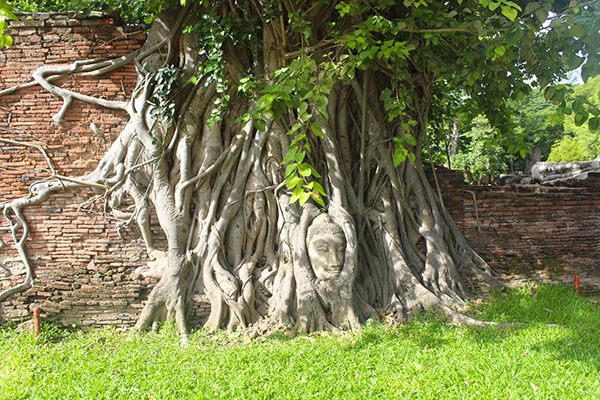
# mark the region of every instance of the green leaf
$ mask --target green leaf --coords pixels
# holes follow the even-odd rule
[[[287,152],[284,158],[281,163],[282,164],[286,164],[290,162],[295,156],[298,149],[297,147],[290,147]]]
[[[581,75],[584,82],[587,82],[591,78],[595,76],[600,74],[600,57],[598,54],[590,53],[587,57],[586,63],[582,65],[581,70]]]
[[[257,130],[262,131],[266,131],[267,125],[266,127],[266,122],[262,119],[256,119],[253,121],[253,125]]]
[[[284,182],[289,189],[294,188],[302,184],[303,179],[299,176],[298,175],[290,174],[284,181]]]
[[[261,96],[257,102],[256,108],[260,110],[262,110],[267,111],[271,109],[273,101],[277,98],[274,94],[266,94],[262,96]]]
[[[575,54],[570,55],[566,60],[567,68],[570,70],[574,70],[578,68],[583,62],[585,59]]]
[[[7,3],[2,2],[0,5],[0,19],[4,20],[9,19],[16,21],[18,21],[18,17],[11,11],[10,10],[6,4]]]
[[[294,160],[298,163],[302,163],[303,162],[306,155],[306,152],[302,151],[301,152],[297,152],[294,156]]]
[[[514,29],[509,30],[509,31],[506,36],[506,45],[507,47],[511,47],[521,40],[525,32],[521,27],[517,25]]]
[[[589,129],[591,132],[595,132],[599,130],[600,126],[600,117],[593,117],[588,120],[588,125]]]
[[[343,17],[350,12],[350,5],[349,5],[345,3],[341,3],[336,5],[336,9],[338,9],[340,17]]]
[[[525,9],[524,14],[527,15],[531,14],[540,7],[538,2],[531,2],[529,3],[528,3]]]
[[[489,2],[489,4],[488,8],[492,11],[494,11],[501,5],[500,2],[495,2],[491,1],[493,2]]]
[[[286,166],[286,171],[285,176],[287,177],[291,175],[295,172],[298,166],[298,164],[294,162],[290,163]]]
[[[308,108],[308,103],[307,103],[303,101],[300,105],[298,110],[298,114],[300,115],[305,114]]]
[[[406,160],[408,152],[403,148],[399,148],[397,146],[393,154],[393,163],[396,168]]]
[[[504,46],[499,46],[494,49],[494,52],[496,56],[500,57],[504,56],[504,55],[506,51],[506,47]]]
[[[528,152],[527,149],[523,148],[521,148],[519,152],[522,159],[526,159],[525,158]]]
[[[303,126],[301,123],[297,122],[296,124],[295,122],[291,129],[287,132],[287,135],[291,135]]]
[[[325,196],[326,196],[326,193],[324,189],[320,183],[316,181],[313,181],[313,186],[314,188],[320,195]]]
[[[0,35],[0,46],[7,47],[7,48],[13,45],[13,38],[12,36],[4,35]]]
[[[539,22],[540,22],[544,23],[548,18],[548,10],[544,8],[537,8],[539,9],[535,10],[535,14]]]
[[[299,195],[299,203],[302,207],[311,197],[311,193],[309,192],[302,191]]]
[[[417,145],[417,141],[415,137],[410,134],[406,134],[402,136],[402,141],[407,144],[412,146],[416,146]]]
[[[300,197],[304,192],[301,186],[297,186],[292,193],[291,197],[290,198],[289,203],[292,204],[300,199]]]
[[[326,136],[325,135],[320,124],[318,122],[314,122],[311,124],[311,128],[315,136],[320,137]]]
[[[298,171],[300,175],[304,177],[308,177],[312,175],[312,170],[310,165],[305,163],[303,163],[298,165]]]
[[[321,195],[312,191],[310,194],[313,200],[322,207],[325,208],[326,206],[326,205]]]
[[[306,112],[299,115],[298,119],[304,123],[310,120],[312,115]]]
[[[297,135],[296,135],[290,144],[290,147],[298,147],[298,143],[303,140],[306,139],[306,135],[305,133],[301,133]]]
[[[582,99],[576,99],[578,100],[573,101],[572,106],[573,111],[577,112],[581,112],[585,111],[584,102]]]
[[[575,125],[579,127],[585,123],[588,118],[588,113],[584,111],[585,112],[577,112],[574,117],[574,119]]]
[[[501,11],[504,16],[511,21],[515,21],[518,15],[518,11],[514,8],[502,5],[504,6],[501,7]]]
[[[316,178],[320,178],[321,176],[315,168],[311,165],[309,165],[309,167],[311,171],[312,176]]]

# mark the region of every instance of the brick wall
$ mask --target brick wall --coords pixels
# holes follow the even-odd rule
[[[58,173],[73,176],[81,175],[94,167],[126,120],[126,113],[107,110],[75,100],[61,125],[54,124],[52,118],[61,108],[62,100],[53,96],[38,86],[34,86],[0,97],[0,134],[5,138],[43,145],[47,150]],[[144,35],[131,29],[115,25],[113,18],[100,15],[84,19],[72,18],[67,14],[43,14],[23,15],[20,21],[11,23],[14,46],[0,50],[0,88],[6,89],[31,80],[32,73],[41,65],[66,65],[78,60],[100,58],[114,58],[123,56],[140,47],[144,39]],[[0,189],[0,199],[13,198],[27,193],[28,183],[47,176],[47,164],[40,152],[28,148],[1,143],[0,164],[2,168],[3,183]],[[135,83],[136,75],[132,67],[127,67],[100,78],[64,79],[57,84],[67,89],[75,89],[82,93],[111,100],[127,100]],[[89,127],[92,122],[103,131],[103,135],[92,135]]]
[[[26,216],[32,229],[26,246],[35,268],[35,287],[21,294],[12,296],[0,305],[0,323],[28,318],[33,308],[40,306],[43,318],[66,325],[95,326],[103,325],[130,326],[135,320],[155,281],[138,277],[134,270],[148,260],[136,225],[117,231],[116,222],[102,218],[102,199],[92,203],[84,203],[95,194],[87,191],[59,193],[42,205],[26,209]],[[0,97],[0,138],[43,146],[58,174],[75,177],[91,171],[128,119],[124,112],[105,109],[74,100],[61,125],[54,124],[52,117],[61,109],[62,101],[37,86],[31,86]],[[84,18],[65,14],[40,13],[20,16],[20,21],[11,23],[14,46],[0,50],[0,91],[31,80],[32,73],[41,65],[67,65],[77,60],[122,57],[139,48],[146,36],[136,28],[123,26],[109,16],[97,12]],[[0,202],[26,195],[30,184],[49,175],[49,167],[43,155],[36,148],[0,141]],[[69,78],[57,82],[62,87],[110,100],[128,100],[137,78],[133,66],[127,66],[100,78]],[[0,291],[23,281],[23,268],[17,257],[6,220],[0,220],[0,240],[7,244],[0,252]],[[89,128],[92,122],[103,132],[97,135]],[[199,318],[207,313],[205,308],[195,307]]]
[[[513,283],[520,283],[526,280],[545,281],[562,281],[572,285],[574,275],[580,275],[582,290],[589,293],[600,294],[600,242],[598,238],[600,231],[600,177],[593,175],[580,187],[549,187],[536,185],[486,186],[463,186],[461,173],[456,171],[438,170],[438,176],[443,192],[444,203],[473,248],[499,273],[502,278]]]
[[[41,307],[43,318],[66,325],[92,326],[111,325],[127,327],[132,325],[155,281],[138,277],[134,270],[148,260],[136,225],[117,230],[116,222],[102,217],[102,201],[84,203],[94,194],[87,191],[59,193],[42,205],[26,209],[26,214],[32,228],[27,248],[35,268],[35,286],[24,293],[12,296],[0,304],[0,323],[30,318],[32,308]],[[472,244],[501,274],[538,279],[568,279],[576,272],[582,274],[582,284],[587,285],[598,275],[597,262],[600,258],[597,236],[599,224],[597,190],[592,187],[572,189],[464,187],[462,175],[441,169],[437,174],[444,192],[444,202]],[[39,145],[45,148],[58,174],[74,176],[89,172],[97,163],[126,121],[126,114],[74,101],[61,126],[54,124],[52,118],[63,103],[36,85],[0,97],[0,138]],[[80,59],[103,57],[112,58],[123,56],[142,45],[145,36],[134,28],[124,27],[108,15],[96,14],[83,18],[62,14],[36,14],[25,16],[11,25],[15,43],[11,48],[0,50],[0,91],[29,80],[37,67],[46,64],[67,64]],[[44,155],[34,148],[0,141],[0,202],[26,195],[30,184],[50,175]],[[129,98],[136,79],[135,70],[130,65],[99,79],[64,79],[59,85],[115,101]],[[6,221],[0,219],[0,240],[8,244],[0,252],[0,291],[21,282],[23,268],[17,257]],[[201,301],[194,309],[192,323],[206,317],[208,310]],[[94,134],[89,127],[93,122],[103,134]]]

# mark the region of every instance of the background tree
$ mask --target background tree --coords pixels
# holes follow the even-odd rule
[[[30,197],[2,204],[16,237],[27,236],[24,207],[42,201],[56,191],[89,185],[103,192],[113,211],[132,204],[151,259],[152,273],[160,278],[136,324],[140,330],[163,318],[175,318],[182,338],[186,338],[186,311],[193,293],[203,290],[212,305],[206,327],[279,329],[286,326],[304,331],[358,329],[362,321],[384,314],[401,323],[424,309],[436,309],[456,323],[480,323],[460,313],[472,283],[499,284],[484,261],[474,253],[441,204],[425,176],[421,152],[426,147],[428,120],[434,105],[434,95],[449,86],[468,95],[501,135],[512,132],[506,100],[520,98],[530,91],[529,82],[544,87],[558,81],[570,69],[583,65],[584,76],[596,71],[598,28],[598,2],[563,2],[461,1],[314,1],[196,1],[164,11],[154,20],[144,47],[126,59],[86,62],[64,67],[42,66],[33,76],[40,85],[66,102],[56,119],[59,123],[72,98],[128,111],[129,121],[95,170],[82,177],[65,181],[52,179],[32,184]],[[56,86],[56,77],[98,74],[130,61],[138,67],[139,83],[129,102],[111,102],[89,98]],[[330,279],[319,278],[307,244],[311,223],[324,210],[332,221],[318,232],[344,236],[344,249],[336,249],[336,272]],[[169,247],[156,249],[147,217],[155,211]]]
[[[454,153],[451,158],[452,168],[463,170],[471,182],[480,183],[482,179],[486,182],[507,174],[526,174],[526,155],[531,153],[534,146],[538,146],[541,153],[541,161],[546,161],[554,144],[564,136],[562,120],[557,122],[555,115],[557,107],[545,99],[541,90],[535,89],[521,99],[508,102],[508,109],[514,121],[512,127],[513,131],[511,135],[503,135],[495,128],[480,114],[475,116],[465,108],[465,100],[459,106],[454,108],[457,119],[452,128],[446,127],[444,134],[448,137],[454,137]]]
[[[483,116],[479,116],[474,119],[470,125],[470,129],[462,135],[460,149],[452,158],[452,162],[453,168],[463,171],[466,175],[467,181],[479,184],[484,183],[489,183],[494,179],[509,172],[509,166],[507,162],[507,155],[505,147],[496,142],[491,141],[497,135]]]
[[[432,96],[432,110],[429,116],[427,134],[427,143],[428,147],[424,149],[423,156],[424,159],[435,165],[443,165],[449,168],[455,168],[451,160],[457,153],[459,149],[459,145],[466,129],[473,119],[479,115],[479,111],[474,101],[463,92],[452,87],[438,83],[435,87]]]
[[[551,152],[548,160],[558,162],[567,162],[593,160],[600,154],[600,131],[598,128],[598,118],[600,106],[600,75],[589,79],[586,83],[571,87],[573,100],[571,109],[567,110],[567,114],[573,114],[576,116],[570,119],[568,115],[564,117],[564,124],[565,136],[559,141],[552,146]],[[596,117],[587,118],[590,113]],[[564,116],[558,115],[558,119]]]
[[[550,102],[545,99],[541,90],[535,89],[521,101],[513,103],[512,106],[516,124],[523,132],[524,140],[529,143],[540,147],[542,156],[542,161],[546,161],[550,153],[553,144],[564,136],[564,130],[562,121],[554,121],[553,115],[556,107]],[[517,171],[524,171],[522,166],[514,169]]]

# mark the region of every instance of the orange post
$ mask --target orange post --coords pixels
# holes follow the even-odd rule
[[[574,285],[576,293],[579,294],[580,292],[580,279],[579,275],[575,275],[574,278]]]
[[[39,308],[35,308],[33,311],[34,332],[34,334],[36,337],[40,335],[40,310]]]

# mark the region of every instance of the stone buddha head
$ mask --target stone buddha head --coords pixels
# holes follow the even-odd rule
[[[306,238],[308,255],[313,271],[316,277],[321,280],[327,280],[335,278],[339,275],[343,267],[346,247],[346,239],[343,231],[339,225],[334,222],[328,214],[320,214],[312,223],[308,229]]]

